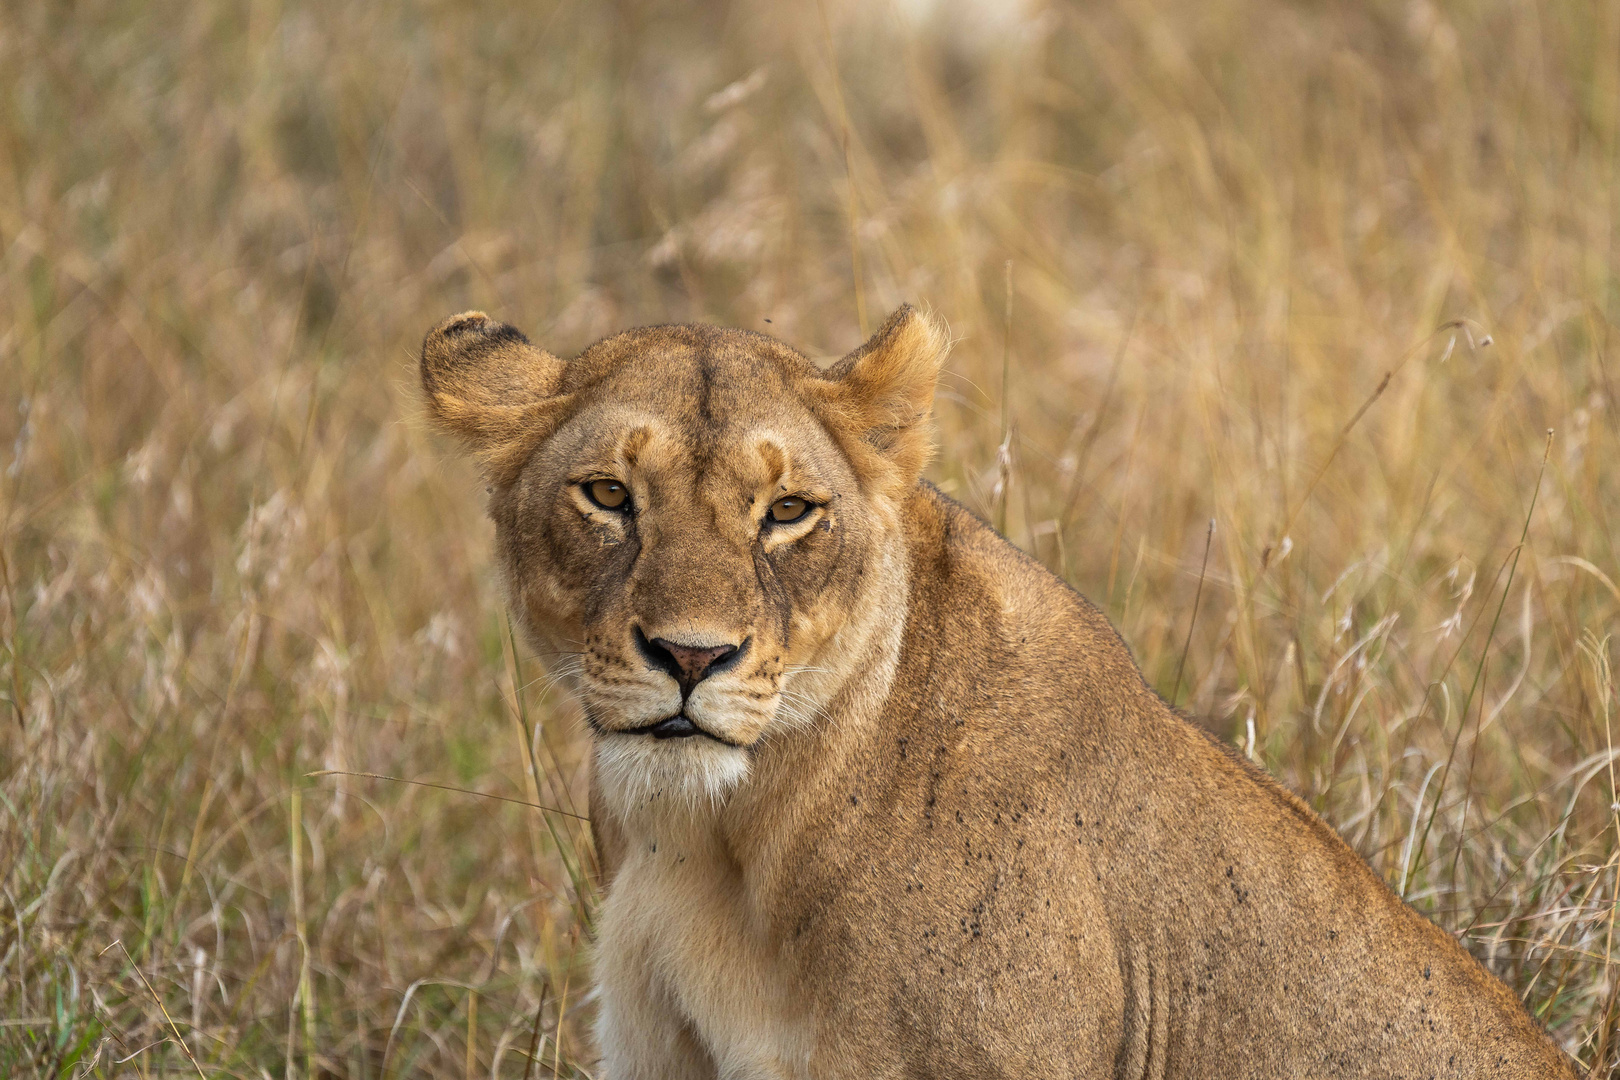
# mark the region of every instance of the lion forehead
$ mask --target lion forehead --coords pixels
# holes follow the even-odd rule
[[[854,479],[837,443],[792,381],[719,358],[678,355],[626,365],[597,384],[537,457],[537,479],[557,481],[557,473],[587,467],[613,468],[666,481],[685,476],[706,492],[734,489],[762,490],[768,485],[816,480],[823,484],[843,484]]]
[[[688,395],[701,383],[717,383],[763,396],[784,391],[801,378],[820,378],[820,371],[805,356],[773,338],[738,329],[700,325],[671,325],[627,330],[594,344],[569,365],[561,386],[565,393],[594,387],[614,393],[671,398]]]

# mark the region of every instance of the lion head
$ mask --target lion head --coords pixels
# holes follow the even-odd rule
[[[785,728],[811,723],[849,677],[846,661],[876,632],[898,633],[905,578],[896,514],[931,452],[926,420],[948,339],[930,319],[903,305],[867,343],[825,372],[775,338],[744,331],[689,325],[637,329],[609,337],[566,362],[531,344],[520,332],[474,311],[453,317],[428,333],[420,373],[431,417],[470,449],[485,474],[509,604],[534,645],[573,687],[596,740],[599,783],[611,799],[642,803],[661,794],[717,799],[748,776],[753,748]]]

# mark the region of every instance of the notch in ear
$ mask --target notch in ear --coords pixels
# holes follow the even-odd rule
[[[423,342],[419,371],[429,413],[439,428],[457,438],[474,456],[490,483],[501,486],[512,483],[536,446],[554,430],[568,397],[558,394],[564,363],[533,344],[514,327],[494,321],[479,311],[457,314],[429,331]]]
[[[933,450],[929,420],[938,374],[951,345],[947,332],[935,319],[903,303],[868,341],[826,371],[828,396],[836,414],[836,425],[855,438],[842,440],[861,474],[884,473],[899,493],[915,483]]]

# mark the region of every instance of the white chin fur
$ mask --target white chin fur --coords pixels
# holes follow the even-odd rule
[[[630,812],[655,803],[675,803],[695,807],[702,803],[718,803],[747,778],[751,767],[747,751],[700,736],[678,739],[659,740],[645,734],[609,734],[599,739],[597,753],[597,775],[604,795],[622,812]]]

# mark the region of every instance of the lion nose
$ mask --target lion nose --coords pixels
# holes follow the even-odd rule
[[[675,678],[681,689],[684,699],[703,678],[734,665],[748,644],[746,640],[740,645],[724,645],[708,647],[691,646],[661,638],[647,638],[638,627],[635,634],[639,650],[650,666],[663,670]]]

